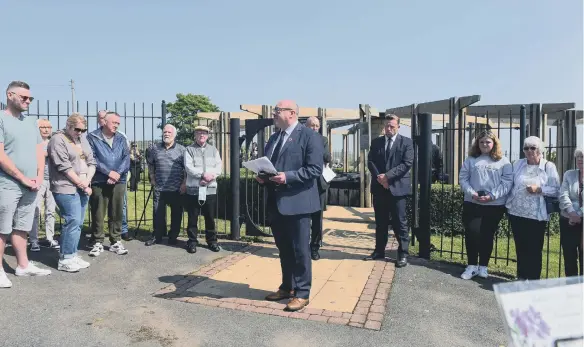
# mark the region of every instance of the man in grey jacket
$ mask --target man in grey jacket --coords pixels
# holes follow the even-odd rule
[[[199,213],[202,211],[205,221],[205,231],[206,241],[211,251],[216,252],[221,251],[217,243],[217,236],[214,219],[215,215],[217,202],[216,197],[217,183],[216,179],[222,172],[222,161],[218,150],[212,145],[207,142],[209,135],[209,128],[205,126],[197,126],[195,129],[195,143],[187,147],[184,157],[184,163],[186,174],[186,207],[188,215],[188,234],[187,251],[194,254],[196,251],[198,229],[197,225]]]

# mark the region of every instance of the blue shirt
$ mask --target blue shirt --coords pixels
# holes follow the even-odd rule
[[[36,148],[42,141],[35,117],[27,117],[21,114],[17,118],[5,112],[7,111],[0,111],[0,141],[4,146],[4,150],[6,154],[12,161],[18,170],[27,178],[36,178],[37,174],[37,167]],[[0,168],[0,190],[20,190],[23,186],[13,177]]]

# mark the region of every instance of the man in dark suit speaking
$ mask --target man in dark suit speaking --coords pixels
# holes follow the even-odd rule
[[[260,176],[256,178],[260,184],[266,184],[268,192],[268,214],[276,245],[279,251],[282,275],[282,282],[277,292],[267,295],[266,300],[275,301],[291,298],[286,307],[287,311],[297,311],[308,305],[312,278],[310,251],[310,228],[311,214],[321,209],[316,181],[322,173],[323,165],[323,147],[319,135],[298,122],[298,105],[294,102],[287,99],[278,103],[273,111],[274,123],[279,130],[271,136],[266,145],[265,153],[279,173],[273,177]]]
[[[319,250],[322,245],[323,215],[326,203],[326,194],[330,184],[326,181],[322,175],[317,178],[317,186],[320,196],[320,200],[321,210],[314,212],[311,216],[312,223],[311,224],[311,256],[312,260],[319,260],[320,258]],[[306,119],[306,127],[310,128],[316,132],[317,132],[318,136],[322,141],[324,150],[323,155],[324,165],[329,164],[331,160],[331,155],[328,149],[328,141],[326,137],[319,133],[320,125],[319,119],[313,116]]]
[[[371,192],[373,196],[373,203],[376,225],[376,244],[374,252],[364,260],[385,259],[385,250],[388,240],[388,229],[391,215],[392,228],[399,244],[398,253],[397,267],[403,267],[407,265],[407,261],[409,241],[409,235],[406,211],[406,198],[411,193],[410,170],[413,164],[414,155],[413,144],[411,139],[398,134],[399,128],[399,117],[392,115],[387,115],[384,127],[385,135],[372,140],[368,158],[368,168],[372,175]]]

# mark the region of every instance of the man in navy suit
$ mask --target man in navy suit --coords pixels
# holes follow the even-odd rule
[[[282,273],[282,283],[277,291],[267,296],[265,300],[276,301],[291,298],[286,307],[286,311],[297,311],[308,305],[312,280],[310,246],[311,226],[311,214],[321,209],[320,200],[316,181],[322,173],[323,165],[323,146],[318,134],[298,122],[298,107],[294,101],[285,100],[278,103],[273,112],[275,126],[280,129],[270,137],[265,149],[266,156],[271,160],[278,173],[272,177],[260,176],[256,178],[260,184],[266,184],[268,192],[268,215],[277,248],[278,247]]]
[[[392,115],[387,115],[384,127],[385,135],[372,140],[368,158],[368,167],[372,176],[371,189],[376,225],[376,244],[374,252],[364,260],[385,259],[385,250],[388,240],[388,228],[391,220],[392,228],[399,244],[398,253],[397,267],[403,267],[407,265],[407,261],[409,241],[409,235],[406,211],[406,198],[411,193],[410,170],[413,164],[414,155],[413,144],[411,139],[398,134],[399,128],[399,117]]]

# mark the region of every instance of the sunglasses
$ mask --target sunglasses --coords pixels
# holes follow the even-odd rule
[[[529,147],[524,147],[523,150],[526,151],[530,150],[532,151],[536,151],[537,149],[537,147],[533,146]]]
[[[34,97],[27,96],[23,96],[18,94],[14,92],[10,92],[13,94],[19,97],[20,97],[22,102],[26,102],[28,99],[31,103],[34,99]]]
[[[74,131],[82,133],[85,133],[87,130],[88,129],[74,128]]]
[[[282,108],[276,107],[273,109],[273,113],[278,114],[284,111],[294,111],[293,109],[289,108]]]

